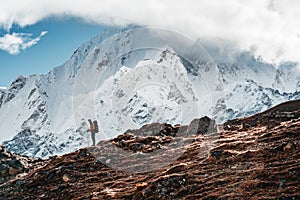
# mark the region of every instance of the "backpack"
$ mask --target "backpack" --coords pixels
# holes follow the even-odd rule
[[[94,132],[97,133],[99,132],[97,120],[95,120],[93,121],[94,127]]]

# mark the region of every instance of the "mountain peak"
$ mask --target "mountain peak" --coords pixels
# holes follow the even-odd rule
[[[80,46],[69,60],[62,65],[53,69],[47,74],[24,77],[20,76],[5,90],[0,91],[0,141],[6,144],[9,150],[34,157],[47,157],[72,151],[89,145],[90,140],[86,120],[90,118],[97,119],[99,123],[100,133],[96,135],[97,141],[112,138],[129,129],[141,127],[145,124],[158,122],[173,124],[185,124],[192,120],[206,115],[221,123],[229,119],[255,114],[274,105],[284,101],[300,98],[299,89],[300,82],[299,74],[295,73],[294,67],[290,66],[284,70],[262,62],[256,59],[248,53],[240,53],[237,59],[232,59],[232,63],[222,62],[214,51],[207,48],[179,33],[157,28],[123,28],[119,29],[109,29]],[[14,148],[22,145],[22,132],[29,130],[32,135],[23,141],[27,144],[35,144],[30,148]],[[223,51],[222,57],[227,56]]]

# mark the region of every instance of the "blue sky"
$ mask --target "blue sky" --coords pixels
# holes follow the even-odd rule
[[[16,55],[12,55],[5,51],[0,50],[0,86],[7,86],[19,75],[26,75],[38,73],[46,73],[55,67],[62,64],[69,59],[69,58],[78,47],[93,36],[99,34],[105,27],[99,24],[87,23],[77,18],[65,17],[67,18],[53,18],[53,17],[41,21],[33,25],[27,26],[23,28],[19,26],[15,25],[8,31],[4,30],[5,29],[0,30],[0,37],[2,37],[8,33],[27,33],[32,34],[31,38],[37,37],[44,31],[48,31],[45,35],[41,37],[39,41],[34,45],[21,51]]]

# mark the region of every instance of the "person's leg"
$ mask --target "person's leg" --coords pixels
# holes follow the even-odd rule
[[[94,147],[95,145],[95,133],[93,132],[91,133],[93,144]]]

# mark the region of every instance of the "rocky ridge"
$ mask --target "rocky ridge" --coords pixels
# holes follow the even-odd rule
[[[25,174],[13,178],[0,186],[0,196],[4,199],[47,199],[51,198],[68,199],[296,199],[300,198],[300,153],[299,149],[300,141],[300,100],[285,103],[254,116],[230,121],[221,126],[216,127],[213,121],[208,118],[197,119],[188,126],[173,126],[166,124],[154,124],[146,125],[138,130],[129,130],[125,133],[113,139],[99,142],[97,146],[84,148],[72,153],[61,156],[56,156],[44,161],[31,164]],[[274,126],[267,126],[269,120],[275,120]]]

